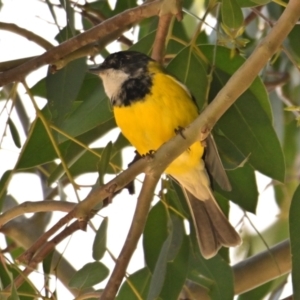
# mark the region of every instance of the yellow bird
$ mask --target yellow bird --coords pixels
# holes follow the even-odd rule
[[[198,109],[194,100],[187,87],[166,72],[162,66],[146,55],[135,51],[121,51],[110,55],[96,68],[91,69],[91,72],[96,74],[102,79],[105,91],[112,104],[116,122],[123,134],[136,149],[140,155],[144,155],[159,148],[164,143],[173,137],[181,130],[192,122],[198,115]],[[227,247],[240,245],[241,241],[240,237],[231,225],[217,204],[210,186],[210,182],[206,167],[212,168],[211,173],[222,188],[230,191],[231,187],[218,155],[215,145],[211,136],[207,140],[207,146],[205,150],[201,142],[196,142],[169,165],[164,172],[172,177],[183,187],[195,226],[198,242],[202,255],[207,259],[215,256],[221,246]],[[207,156],[208,167],[202,159],[203,155]]]

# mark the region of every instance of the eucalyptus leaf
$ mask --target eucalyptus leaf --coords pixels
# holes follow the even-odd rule
[[[69,283],[69,287],[76,288],[81,290],[92,286],[101,282],[107,277],[109,273],[109,269],[103,264],[101,262],[95,261],[95,262],[87,264],[80,269],[75,274],[71,279]]]

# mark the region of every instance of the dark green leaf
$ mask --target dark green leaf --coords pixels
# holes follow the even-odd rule
[[[61,29],[60,28],[60,27],[58,28],[60,29],[59,32],[55,37],[56,40],[60,43],[62,43],[67,40],[74,36],[73,28],[72,30],[70,26],[69,27],[69,22],[67,22],[68,24],[67,26]]]
[[[177,252],[176,250],[176,256],[172,260],[172,262],[168,262],[167,267],[165,278],[162,290],[160,294],[161,299],[175,300],[179,299],[179,295],[182,290],[184,283],[185,283],[188,269],[189,255],[189,241],[188,237],[184,233],[184,231],[182,219],[173,213],[171,213],[173,224],[173,239],[172,243],[174,245],[174,237],[181,237],[179,247]],[[171,248],[172,249],[172,244]]]
[[[238,148],[245,158],[249,156],[249,162],[255,169],[268,176],[280,181],[284,180],[285,167],[283,153],[276,134],[272,124],[271,110],[265,90],[260,80],[257,78],[246,92],[242,94],[239,98],[223,116],[218,122],[218,126],[231,142]],[[201,49],[205,55],[216,67],[211,88],[211,99],[225,85],[231,74],[236,69],[244,62],[240,57],[230,58],[230,51],[221,47],[218,47],[215,61],[212,54],[214,48],[208,47],[202,47]]]
[[[43,78],[34,85],[30,90],[32,94],[32,95],[41,97],[45,98],[47,97],[46,82],[46,78]]]
[[[233,279],[233,275],[232,270],[228,263],[224,260],[218,255],[208,260],[203,258],[198,252],[196,257],[194,253],[190,255],[189,274],[188,278],[193,281],[199,284],[205,286],[209,290],[209,294],[212,300],[232,300],[234,296]]]
[[[130,50],[135,51],[141,52],[150,56],[151,54],[152,48],[156,33],[156,29],[155,31],[153,31],[141,39],[136,43],[132,46],[131,45]]]
[[[150,284],[149,291],[147,296],[147,300],[152,300],[157,299],[157,298],[161,291],[164,283],[167,269],[167,265],[171,243],[172,242],[173,228],[169,215],[167,215],[168,217],[167,222],[168,232],[168,236],[166,240],[164,242],[159,253],[152,276]]]
[[[293,295],[294,299],[300,299],[300,284],[299,286],[300,278],[300,238],[299,231],[300,221],[299,217],[300,207],[300,184],[296,190],[293,196],[290,208],[289,215],[290,236],[291,244],[292,269],[292,273]]]
[[[108,168],[112,152],[112,149],[113,145],[111,141],[109,142],[108,142],[106,146],[103,150],[101,154],[101,158],[99,163],[98,164],[99,181],[100,185],[102,185],[104,184],[103,180]]]
[[[243,24],[244,19],[243,18],[243,14],[241,9],[236,0],[222,0],[221,11],[222,16],[222,20],[226,27],[230,29],[239,29]]]
[[[15,143],[16,147],[21,148],[21,143],[19,134],[15,125],[11,118],[8,118],[8,123],[10,130],[14,143]]]
[[[46,257],[43,261],[43,269],[44,273],[49,275],[51,271],[51,267],[53,255],[54,252],[52,250]]]
[[[269,293],[272,288],[273,281],[270,281],[256,288],[245,293],[244,293],[238,297],[238,300],[245,300],[260,299],[264,299],[265,296]]]
[[[86,70],[86,66],[85,59],[77,59],[77,60],[70,62],[67,66],[53,74],[48,74],[46,80],[47,97],[49,105],[50,110],[52,115],[52,120],[56,125],[60,125],[66,117],[71,111],[72,105],[76,99],[84,78]]]
[[[19,296],[18,295],[17,290],[15,286],[14,282],[12,282],[11,291],[11,293],[7,299],[10,300],[20,300]]]
[[[41,120],[37,118],[33,124],[32,124],[29,135],[23,147],[20,155],[19,160],[16,166],[16,169],[24,169],[32,167],[40,164],[45,163],[57,158],[57,156],[47,132]]]
[[[99,157],[96,156],[90,152],[86,152],[71,166],[70,171],[73,176],[77,176],[86,173],[93,172],[97,172],[97,165],[99,161]],[[121,168],[122,166],[122,159],[121,152],[115,152],[113,149],[113,153],[110,162],[114,165]],[[117,170],[112,167],[109,164],[106,173],[113,174],[115,174]],[[97,149],[92,149],[102,155],[103,148],[95,148]]]
[[[215,189],[221,194],[239,205],[247,211],[255,213],[258,199],[258,192],[256,182],[255,174],[253,169],[247,162],[244,166],[231,171],[227,171],[227,175],[232,187],[232,191],[227,192],[221,189],[216,185],[214,185]]]
[[[0,180],[0,208],[2,208],[2,204],[3,204],[1,200],[3,199],[5,194],[6,194],[6,190],[10,180],[13,173],[13,171],[12,170],[8,170],[4,172]]]
[[[163,244],[166,240],[169,234],[168,229],[168,217],[166,209],[164,205],[159,201],[151,210],[148,217],[143,236],[143,244],[145,255],[145,261],[151,272],[154,272],[155,266],[157,261]]]
[[[244,164],[247,159],[233,143],[233,142],[228,139],[229,138],[223,135],[215,134],[214,135],[214,139],[217,145],[218,151],[219,154],[223,164],[224,169],[228,171],[231,170],[235,170],[235,169],[240,167]],[[218,126],[215,126],[216,131],[218,131]]]
[[[201,110],[206,100],[207,88],[208,81],[207,80],[207,66],[205,62],[197,55],[193,52],[191,47],[186,47],[176,55],[176,57],[171,61],[167,67],[167,71],[176,76],[176,78],[187,86],[196,99],[199,109]]]
[[[261,5],[258,3],[260,2],[265,2],[267,3],[272,1],[270,0],[236,0],[239,6],[242,7],[253,7]]]
[[[80,289],[84,289],[92,286],[102,281],[108,276],[109,272],[108,268],[103,264],[101,262],[95,261],[96,262],[86,264],[86,265],[76,272],[74,276],[70,279],[69,285],[70,287]]]
[[[135,300],[146,299],[147,293],[148,293],[149,285],[151,277],[151,273],[147,267],[146,267],[142,269],[129,276],[127,281],[125,281],[121,287],[120,291],[117,296],[115,300]],[[128,280],[133,286],[135,290],[134,291],[128,283]],[[136,291],[138,293],[138,297],[136,293]]]
[[[86,150],[81,146],[72,141],[68,141],[61,144],[60,148],[64,150],[63,155],[66,163],[73,177],[86,173],[93,172],[97,172],[97,165],[101,155],[103,148],[94,148],[93,150],[100,154],[98,156],[91,152]],[[76,138],[81,142],[87,145],[104,135],[109,130],[115,125],[114,119],[112,119],[102,125],[95,128],[90,131]],[[61,163],[53,170],[48,179],[49,184],[50,183],[54,182],[60,178],[66,173]],[[111,156],[111,160],[112,164],[116,165],[121,167],[122,163],[121,151],[113,149],[113,153]],[[107,173],[114,174],[117,172],[110,164],[107,169]]]
[[[107,229],[108,225],[108,219],[106,218],[104,218],[96,233],[96,234],[93,245],[93,256],[94,260],[100,260],[103,256],[106,250]]]
[[[95,90],[90,90],[90,93],[84,92],[80,95],[85,95],[89,98],[81,99],[85,101],[74,111],[71,114],[67,119],[65,119],[60,128],[67,133],[72,136],[77,136],[86,132],[96,127],[97,126],[106,122],[113,118],[112,111],[109,102],[105,93],[101,82],[99,78],[95,76],[87,76],[84,82],[85,89],[89,87],[89,86]],[[67,139],[64,137],[60,136],[58,140],[63,141]]]
[[[294,55],[296,56],[298,61],[299,61],[300,57],[299,50],[299,43],[300,29],[299,25],[294,27],[288,36],[289,46],[290,46],[292,50]]]
[[[115,9],[114,10],[114,14],[116,14],[122,12],[127,9],[135,7],[137,5],[136,0],[117,0],[116,3]]]

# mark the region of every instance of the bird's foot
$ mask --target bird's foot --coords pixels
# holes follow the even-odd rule
[[[177,126],[179,127],[174,130],[175,132],[175,134],[180,134],[180,135],[183,139],[187,139],[186,138],[183,133],[183,132],[185,128],[180,126]]]

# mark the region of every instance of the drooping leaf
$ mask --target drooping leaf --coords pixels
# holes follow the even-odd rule
[[[245,158],[249,156],[249,162],[255,169],[268,176],[280,181],[284,181],[285,166],[284,159],[281,147],[274,129],[272,125],[272,116],[270,107],[265,89],[261,81],[257,78],[246,92],[243,93],[239,98],[225,113],[218,122],[218,127],[243,154]],[[200,48],[210,62],[215,64],[214,78],[211,87],[211,98],[213,98],[216,94],[225,84],[233,72],[243,63],[243,59],[239,57],[230,58],[230,50],[220,47],[217,48],[215,59],[212,54],[213,48],[208,46]]]
[[[151,273],[147,267],[145,267],[130,275],[126,281],[124,281],[116,298],[116,300],[129,300],[127,299],[135,300],[146,299],[149,287],[149,283],[151,278]],[[131,286],[131,284],[134,288],[134,290]],[[130,282],[130,285],[129,284],[128,282]]]
[[[72,105],[75,100],[77,96],[84,78],[85,77],[86,67],[85,59],[78,59],[71,62],[66,66],[62,69],[58,71],[53,74],[48,73],[46,80],[47,99],[52,116],[52,122],[56,125],[60,125],[66,117],[71,111]]]
[[[91,87],[90,93],[82,91],[82,96],[86,95],[87,98],[80,100],[84,100],[80,106],[67,117],[61,125],[61,129],[67,133],[72,136],[77,136],[86,132],[92,129],[101,124],[103,124],[113,118],[112,111],[109,102],[105,93],[100,79],[93,75],[92,76],[88,75],[83,83],[87,86],[84,89]],[[63,141],[67,138],[60,136],[58,140]]]
[[[93,258],[96,260],[100,260],[103,256],[106,250],[107,229],[108,225],[108,219],[106,218],[104,218],[96,233],[96,234],[93,245]]]
[[[113,145],[111,141],[107,143],[106,147],[102,151],[100,160],[98,164],[98,168],[99,178],[100,185],[102,185],[104,184],[103,180],[108,168],[111,157]]]
[[[204,259],[199,253],[195,254],[191,254],[190,258],[191,256],[189,267],[189,274],[188,278],[193,281],[199,284],[205,286],[209,290],[209,294],[212,300],[232,300],[234,295],[233,276],[232,270],[226,261],[222,259],[220,255],[216,255],[216,256],[210,259]]]
[[[238,4],[236,0],[222,0],[221,8],[222,20],[226,27],[230,29],[230,30],[234,29],[238,29],[242,26],[244,18],[243,19],[243,14],[241,8]]]
[[[77,271],[70,281],[69,284],[70,287],[80,289],[84,289],[92,286],[99,283],[105,279],[108,275],[109,273],[109,269],[103,264],[101,262],[95,261],[96,262],[89,263],[82,267],[81,269]]]
[[[30,132],[25,144],[24,144],[17,164],[15,169],[24,169],[32,167],[40,164],[45,163],[57,158],[57,155],[53,147],[52,143],[44,126],[41,120],[38,117],[31,126]]]
[[[197,55],[193,51],[191,47],[186,47],[176,55],[174,59],[171,61],[167,67],[167,71],[169,72],[188,87],[192,94],[196,99],[198,107],[201,111],[206,99],[208,81],[207,80],[207,66],[205,62]]]
[[[161,248],[163,244],[169,236],[168,227],[168,217],[166,209],[164,205],[159,201],[151,210],[149,213],[144,231],[143,238],[143,246],[145,254],[145,260],[147,265],[151,272],[154,272],[155,266],[158,258],[160,254]]]
[[[17,129],[14,123],[10,117],[8,120],[8,122],[9,128],[14,142],[16,147],[21,148],[21,143],[19,134]]]
[[[290,208],[289,215],[290,236],[291,246],[292,268],[292,277],[293,291],[293,295],[294,299],[300,299],[300,288],[299,284],[300,280],[300,243],[299,228],[300,222],[299,218],[300,204],[300,187],[299,185],[293,196]]]
[[[188,270],[189,254],[189,240],[184,231],[182,219],[174,213],[170,212],[171,216],[173,225],[173,240],[171,244],[169,255],[172,254],[172,247],[175,251],[175,255],[172,260],[167,263],[167,267],[164,282],[162,289],[160,293],[160,298],[162,299],[177,300],[185,282]]]

